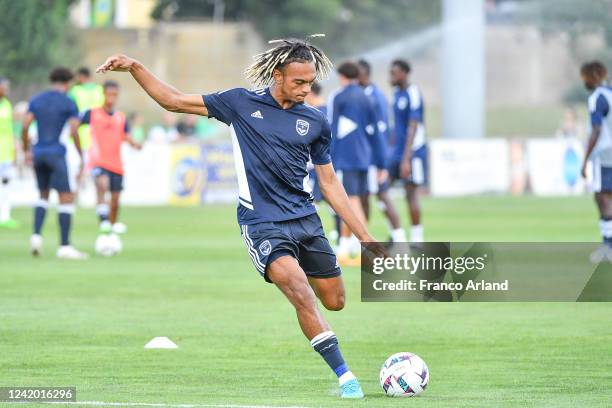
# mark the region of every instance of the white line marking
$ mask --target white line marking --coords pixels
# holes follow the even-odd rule
[[[78,402],[45,402],[48,404],[60,404],[64,405],[85,406],[132,407],[152,407],[175,408],[305,408],[307,407],[291,406],[279,406],[257,405],[243,405],[221,404],[177,404],[155,403],[122,402],[85,401]]]

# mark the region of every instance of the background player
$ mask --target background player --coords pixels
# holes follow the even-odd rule
[[[238,88],[207,95],[185,94],[159,80],[137,61],[122,55],[110,57],[97,71],[128,71],[153,99],[166,109],[175,112],[192,113],[214,117],[230,126],[234,148],[235,162],[239,183],[238,219],[249,253],[257,270],[269,282],[273,282],[294,306],[301,329],[312,345],[338,377],[343,398],[362,398],[363,394],[359,383],[345,363],[339,348],[337,338],[318,309],[316,295],[330,311],[344,308],[345,294],[341,273],[334,254],[326,239],[308,187],[304,185],[307,177],[306,165],[310,155],[315,166],[322,193],[327,201],[361,241],[375,242],[353,210],[350,202],[334,171],[329,153],[331,134],[328,122],[321,112],[303,103],[315,79],[325,76],[331,68],[331,63],[317,47],[300,40],[276,40],[275,47],[255,57],[255,62],[247,69],[247,76],[257,84],[266,87],[254,91]]]
[[[86,67],[80,67],[77,71],[76,82],[69,90],[68,95],[76,104],[80,114],[82,115],[85,111],[103,106],[104,100],[103,87],[93,82],[91,78],[90,70]],[[83,124],[79,129],[79,135],[81,144],[81,148],[85,151],[89,148],[90,138],[89,126],[87,124]]]
[[[8,78],[0,77],[0,227],[9,228],[18,228],[18,222],[11,218],[10,185],[11,178],[13,177],[15,157],[15,146],[13,128],[13,109],[8,97],[9,88],[10,84]]]
[[[95,182],[97,197],[96,212],[100,221],[100,232],[121,234],[126,231],[125,225],[118,222],[119,201],[121,192],[123,188],[123,166],[121,156],[121,145],[125,141],[133,147],[140,149],[141,145],[132,139],[125,113],[115,110],[115,106],[119,93],[119,84],[114,81],[107,81],[103,84],[104,102],[102,108],[96,108],[85,111],[80,123],[89,125],[91,137],[88,159],[88,163]],[[107,192],[110,192],[110,209],[107,198]]]
[[[395,139],[391,156],[390,175],[392,180],[400,179],[404,181],[411,224],[410,238],[412,242],[422,242],[424,237],[418,193],[418,187],[426,184],[428,167],[427,152],[424,124],[424,107],[421,93],[417,86],[409,83],[409,75],[411,71],[409,63],[402,59],[398,59],[392,62],[390,74],[391,78],[391,84],[395,87],[393,107],[394,115],[394,129]]]
[[[612,87],[606,84],[607,69],[600,61],[592,61],[581,65],[581,76],[586,88],[592,92],[588,99],[588,107],[590,115],[590,123],[591,129],[582,169],[582,174],[585,178],[588,159],[592,161],[593,167],[593,188],[595,192],[595,198],[600,216],[600,230],[603,241],[603,245],[591,254],[590,259],[593,263],[598,263],[604,260],[612,261],[612,114],[610,114],[610,106],[612,106]]]
[[[57,257],[67,259],[87,259],[87,254],[80,252],[70,244],[70,237],[72,218],[75,209],[73,189],[77,176],[69,173],[66,157],[66,145],[69,134],[72,138],[77,152],[82,158],[78,134],[79,119],[76,104],[65,95],[73,75],[67,68],[56,68],[50,73],[51,89],[35,95],[29,102],[29,107],[22,126],[22,142],[27,164],[33,164],[40,196],[34,210],[34,233],[31,237],[30,242],[32,254],[37,257],[41,252],[43,242],[41,234],[48,206],[49,193],[51,188],[55,189],[59,195],[58,217],[60,228],[61,244],[57,251]],[[38,142],[30,149],[29,139],[28,135],[30,126],[35,119],[37,123]]]
[[[359,71],[358,66],[352,62],[345,62],[338,67],[337,71],[342,88],[331,95],[328,105],[328,118],[331,123],[333,137],[332,144],[332,159],[337,172],[351,203],[353,211],[364,225],[367,223],[362,205],[362,196],[369,194],[368,185],[368,168],[373,161],[379,170],[379,181],[383,182],[387,176],[385,165],[384,145],[377,131],[376,118],[373,105],[357,82]],[[340,232],[339,244],[337,250],[339,261],[344,264],[360,264],[359,257],[351,257],[360,253],[360,245],[356,237],[352,236],[348,227],[343,223]]]
[[[389,154],[390,148],[390,139],[388,109],[387,99],[381,89],[372,82],[370,77],[371,71],[371,66],[366,60],[360,59],[357,63],[359,67],[359,83],[363,88],[366,95],[370,100],[375,110],[377,122],[377,129],[384,146],[385,158]],[[372,165],[369,170],[369,181],[370,193],[376,194],[380,206],[389,224],[389,229],[392,241],[397,242],[406,242],[406,235],[404,230],[401,226],[400,218],[394,204],[390,197],[388,192],[390,185],[388,180],[378,185],[375,169]],[[369,219],[370,206],[369,205],[369,195],[364,195],[362,202],[366,218]]]
[[[91,78],[91,71],[86,67],[80,67],[77,71],[76,82],[69,90],[68,95],[76,104],[81,117],[85,111],[103,106],[104,98],[102,86],[93,82]],[[80,158],[71,144],[67,145],[68,151],[67,156],[69,165],[73,171],[83,164],[87,164],[87,156],[90,145],[91,136],[89,125],[83,123],[79,128],[79,133],[80,145],[83,152],[84,163]],[[83,180],[84,172],[78,172],[78,178],[75,193],[76,194]],[[88,167],[83,168],[88,172]]]

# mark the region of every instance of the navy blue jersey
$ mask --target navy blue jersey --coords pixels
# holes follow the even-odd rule
[[[321,112],[326,118],[327,116],[327,106],[325,105],[322,105],[314,107]]]
[[[410,121],[414,120],[418,123],[412,146],[413,151],[417,150],[425,144],[424,113],[424,105],[422,96],[419,89],[414,85],[410,85],[405,89],[396,88],[394,95],[394,101],[393,105],[394,117],[395,140],[393,148],[391,162],[398,162],[402,159],[407,139],[407,134]]]
[[[67,123],[70,118],[78,118],[78,110],[76,105],[65,93],[54,90],[47,90],[36,95],[29,101],[29,111],[33,114],[37,124],[37,129],[38,139],[32,150],[33,154],[60,153],[64,154],[66,150],[64,145],[69,137],[69,133]]]
[[[330,120],[333,137],[331,150],[334,167],[339,170],[366,170],[373,163],[379,168],[385,168],[385,159],[384,146],[377,129],[375,108],[359,85],[352,83],[331,95],[328,105],[328,119]]]
[[[331,134],[327,120],[321,112],[311,106],[300,103],[284,110],[270,94],[269,88],[250,91],[243,88],[236,88],[203,96],[209,117],[213,117],[229,125],[233,143],[234,157],[239,187],[238,220],[240,225],[289,220],[303,217],[316,212],[314,205],[306,166],[310,156],[314,165],[323,165],[331,162],[330,152]]]
[[[598,160],[598,163],[606,167],[612,167],[612,114],[610,114],[610,107],[612,104],[612,86],[603,85],[596,88],[589,97],[588,102],[588,106],[590,115],[589,130],[589,134],[594,126],[600,126],[600,133],[596,143],[591,154],[593,158]]]
[[[384,93],[374,84],[372,83],[365,87],[364,86],[364,91],[370,100],[375,109],[377,128],[379,134],[384,146],[385,158],[390,154],[390,141],[389,120],[388,111],[389,107]]]
[[[612,87],[608,86],[601,86],[596,89],[591,95],[588,101],[588,105],[590,116],[591,126],[601,126],[604,120],[608,115],[610,107],[608,100],[609,96],[612,91]]]
[[[385,96],[381,89],[374,84],[370,84],[364,88],[365,94],[370,98],[371,102],[374,106],[377,120],[378,133],[383,137],[383,141],[388,143],[390,138],[389,125],[389,118],[388,111],[389,107]]]

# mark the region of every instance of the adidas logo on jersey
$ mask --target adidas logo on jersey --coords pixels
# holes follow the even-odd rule
[[[254,112],[251,114],[251,118],[252,117],[260,119],[263,119],[263,115],[261,114],[260,110],[258,110]]]

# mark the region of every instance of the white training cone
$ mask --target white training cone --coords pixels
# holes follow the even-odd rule
[[[155,337],[147,343],[144,347],[146,349],[174,349],[178,348],[178,346],[168,338],[166,337]]]

